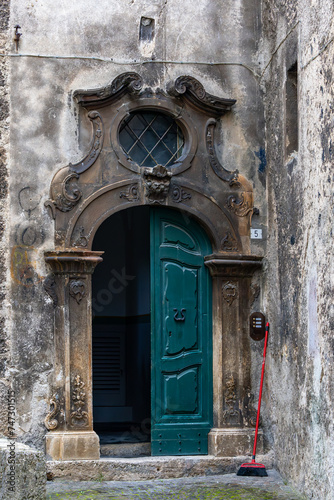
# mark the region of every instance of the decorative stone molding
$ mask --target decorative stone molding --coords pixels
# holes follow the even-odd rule
[[[70,421],[71,425],[76,426],[76,425],[83,426],[88,425],[88,413],[82,409],[86,406],[86,394],[84,390],[86,384],[82,380],[80,375],[77,375],[74,380],[73,384],[74,388],[72,392],[72,400],[73,402],[72,411],[70,415]]]
[[[211,167],[217,176],[225,182],[229,183],[230,187],[234,186],[238,188],[241,186],[239,179],[239,174],[238,170],[230,171],[224,168],[220,163],[216,155],[214,143],[214,132],[216,124],[216,120],[211,119],[207,121],[206,138],[206,143],[208,155]]]
[[[88,113],[88,117],[91,121],[93,125],[93,136],[89,153],[86,156],[83,160],[75,164],[69,164],[69,169],[79,174],[81,174],[90,168],[94,163],[98,157],[102,149],[104,138],[104,128],[102,118],[100,114],[95,110]]]
[[[108,86],[97,89],[87,90],[76,90],[73,94],[73,96],[79,104],[86,108],[89,108],[97,104],[101,105],[101,103],[106,104],[110,104],[114,101],[117,101],[120,97],[126,93],[138,93],[142,88],[143,83],[140,75],[134,72],[126,72],[116,77]]]
[[[55,245],[57,246],[61,246],[65,238],[65,231],[57,230],[55,232]]]
[[[71,297],[75,299],[78,304],[79,304],[86,294],[86,287],[85,283],[81,280],[77,279],[72,279],[70,282],[70,288],[69,292]]]
[[[237,101],[233,99],[219,98],[206,92],[202,84],[192,76],[184,75],[177,78],[174,83],[170,83],[167,87],[168,94],[177,97],[182,95],[198,108],[216,115],[221,115],[231,110],[231,108]]]
[[[231,306],[235,299],[237,299],[238,295],[238,288],[236,284],[234,283],[228,282],[223,286],[222,291],[223,297],[226,302]]]
[[[249,301],[251,277],[262,265],[262,257],[230,253],[218,253],[205,257],[205,262],[208,267],[213,278],[213,305],[219,312],[217,316],[217,324],[213,329],[213,344],[218,348],[213,350],[213,371],[216,375],[213,382],[214,404],[214,427],[209,436],[209,449],[218,456],[226,453],[227,448],[233,448],[248,453],[247,445],[253,416],[246,388],[250,387],[251,382],[250,371],[251,364],[250,353],[250,341],[248,333]],[[233,436],[228,433],[233,427]],[[230,445],[226,445],[225,438]]]
[[[79,201],[82,195],[82,193],[74,179],[79,179],[79,175],[76,173],[71,173],[65,177],[61,184],[60,188],[60,192],[55,194],[54,199],[48,200],[45,202],[45,206],[50,208],[52,212],[53,218],[55,218],[55,208],[63,212],[67,212],[73,209],[73,208]]]
[[[76,250],[61,251],[47,252],[45,254],[45,260],[51,267],[54,273],[59,275],[66,274],[77,276],[81,274],[92,274],[97,264],[103,260],[101,256],[104,252],[97,252],[86,250],[81,250]]]
[[[138,201],[139,197],[138,189],[139,187],[138,183],[133,183],[135,184],[130,185],[127,191],[122,191],[120,194],[120,198],[126,199],[126,200],[131,202]]]
[[[213,254],[205,257],[205,265],[209,268],[211,276],[217,276],[229,278],[234,277],[251,277],[255,271],[261,268],[263,258],[262,256],[233,254]]]
[[[227,207],[234,213],[239,217],[243,217],[247,215],[251,212],[253,212],[252,196],[249,196],[248,193],[242,192],[239,196],[233,195],[229,196],[227,202]]]
[[[233,375],[230,375],[226,382],[225,391],[225,404],[227,407],[223,413],[223,423],[230,425],[240,425],[240,411],[234,407],[237,401],[236,386]]]
[[[87,114],[93,125],[93,134],[92,143],[89,152],[83,160],[75,164],[70,164],[57,172],[52,182],[50,192],[50,199],[46,201],[44,205],[49,209],[54,220],[56,217],[56,209],[62,212],[69,212],[76,206],[82,197],[82,192],[78,185],[79,175],[89,169],[94,163],[98,157],[102,149],[104,136],[102,119],[100,114],[96,110]]]
[[[182,187],[174,185],[172,188],[172,200],[176,203],[180,203],[191,199],[191,194],[182,188]]]
[[[60,404],[59,397],[57,393],[54,393],[50,399],[49,403],[50,405],[50,410],[47,415],[44,422],[45,423],[45,427],[49,430],[54,430],[58,428],[59,422],[56,418],[56,417],[60,412]]]
[[[232,235],[231,231],[227,231],[225,236],[222,241],[221,245],[221,249],[224,251],[229,252],[238,251],[238,246],[236,238]]]
[[[188,75],[182,75],[163,89],[144,88],[141,76],[134,72],[127,72],[120,75],[103,88],[74,91],[73,96],[81,106],[81,113],[87,113],[93,127],[92,143],[88,155],[81,161],[63,168],[54,176],[50,191],[50,198],[46,203],[56,221],[56,248],[91,248],[95,228],[93,220],[101,222],[111,213],[123,208],[126,201],[136,205],[162,205],[170,203],[187,205],[190,214],[201,221],[203,226],[214,232],[211,238],[214,244],[214,252],[237,252],[243,254],[250,254],[250,226],[253,204],[253,186],[236,170],[229,170],[219,162],[215,149],[214,138],[216,119],[231,110],[236,101],[211,95],[204,88],[201,82]],[[141,166],[129,158],[121,146],[119,138],[119,128],[128,114],[149,109],[172,116],[184,135],[184,145],[181,156],[167,167],[157,165],[152,168]],[[84,129],[83,137],[88,134],[86,118],[79,123]],[[228,230],[232,236],[226,238]],[[173,183],[178,178],[181,182]],[[111,193],[114,188],[115,196]]]
[[[83,226],[80,226],[79,229],[79,233],[73,244],[74,247],[78,247],[85,248],[88,246],[88,240],[87,236],[85,236],[84,232],[85,230]]]
[[[53,397],[53,405],[46,420],[46,425],[50,431],[46,437],[46,453],[55,460],[66,460],[70,458],[85,459],[97,459],[99,455],[99,438],[93,430],[91,345],[91,275],[96,265],[102,261],[102,252],[69,249],[65,251],[45,252],[45,259],[52,269],[57,283],[58,307],[55,316],[55,330],[54,341],[55,345],[54,378],[53,386],[58,388],[58,394],[63,395],[63,409],[57,413],[59,400]]]

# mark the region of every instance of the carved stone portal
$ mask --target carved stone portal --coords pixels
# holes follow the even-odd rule
[[[250,277],[261,264],[261,258],[250,255],[250,228],[253,209],[253,186],[232,164],[222,165],[215,148],[215,132],[218,121],[221,127],[227,126],[223,118],[237,102],[232,99],[217,97],[206,92],[202,84],[193,77],[184,75],[165,85],[165,89],[145,88],[143,79],[133,71],[118,76],[111,84],[99,89],[74,91],[73,95],[88,120],[79,120],[80,126],[85,128],[80,137],[88,137],[87,122],[91,128],[91,143],[84,158],[76,164],[70,163],[56,173],[51,183],[50,198],[45,204],[55,221],[55,251],[46,253],[45,258],[54,273],[45,282],[45,289],[52,298],[55,309],[55,367],[53,391],[64,399],[63,419],[58,408],[58,400],[55,395],[50,401],[51,409],[45,422],[49,432],[46,439],[47,454],[55,460],[99,458],[99,440],[93,429],[92,410],[91,333],[91,275],[103,252],[91,252],[94,235],[101,222],[113,214],[130,206],[163,205],[182,210],[185,216],[196,218],[211,239],[213,254],[206,257],[213,284],[213,404],[214,426],[209,436],[209,452],[218,455],[229,453],[235,454],[248,452],[251,399],[244,396],[250,385],[249,339],[246,330],[248,323]],[[172,164],[140,165],[130,158],[120,144],[119,131],[127,116],[142,109],[168,115],[182,132],[182,151]]]

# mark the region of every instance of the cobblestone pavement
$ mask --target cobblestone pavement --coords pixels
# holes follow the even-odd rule
[[[47,484],[47,500],[62,499],[70,500],[74,499],[87,500],[170,500],[174,499],[181,500],[209,500],[213,499],[232,500],[300,500],[305,499],[284,483],[277,471],[269,470],[267,478],[249,477],[239,477],[234,474],[204,477],[142,481],[104,481],[101,477],[101,481],[81,482],[62,480],[55,480]]]

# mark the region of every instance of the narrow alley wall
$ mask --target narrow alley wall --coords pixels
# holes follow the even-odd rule
[[[334,5],[330,0],[272,2],[263,0],[263,54],[267,63],[263,76],[265,98],[266,146],[268,169],[268,249],[266,285],[266,305],[271,321],[271,328],[264,414],[267,434],[274,449],[278,470],[310,498],[331,499],[334,495],[334,455],[333,404],[334,398],[333,359],[334,319],[333,286],[334,267],[333,252],[333,178],[333,107]]]
[[[6,371],[10,358],[10,338],[8,324],[8,317],[6,303],[8,299],[9,262],[8,241],[8,233],[9,229],[8,218],[8,211],[9,207],[8,198],[8,177],[9,143],[10,111],[9,92],[9,76],[10,62],[4,58],[0,58],[0,401],[4,403],[0,405],[0,421],[4,427],[4,432],[8,431],[5,424],[7,423],[7,407],[9,382],[6,376]],[[9,35],[10,4],[9,0],[2,0],[0,3],[0,47],[4,50],[10,50]]]

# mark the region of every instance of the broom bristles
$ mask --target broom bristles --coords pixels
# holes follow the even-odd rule
[[[238,476],[253,476],[264,477],[268,476],[265,466],[262,464],[253,462],[251,463],[245,463],[241,465],[237,473]]]

